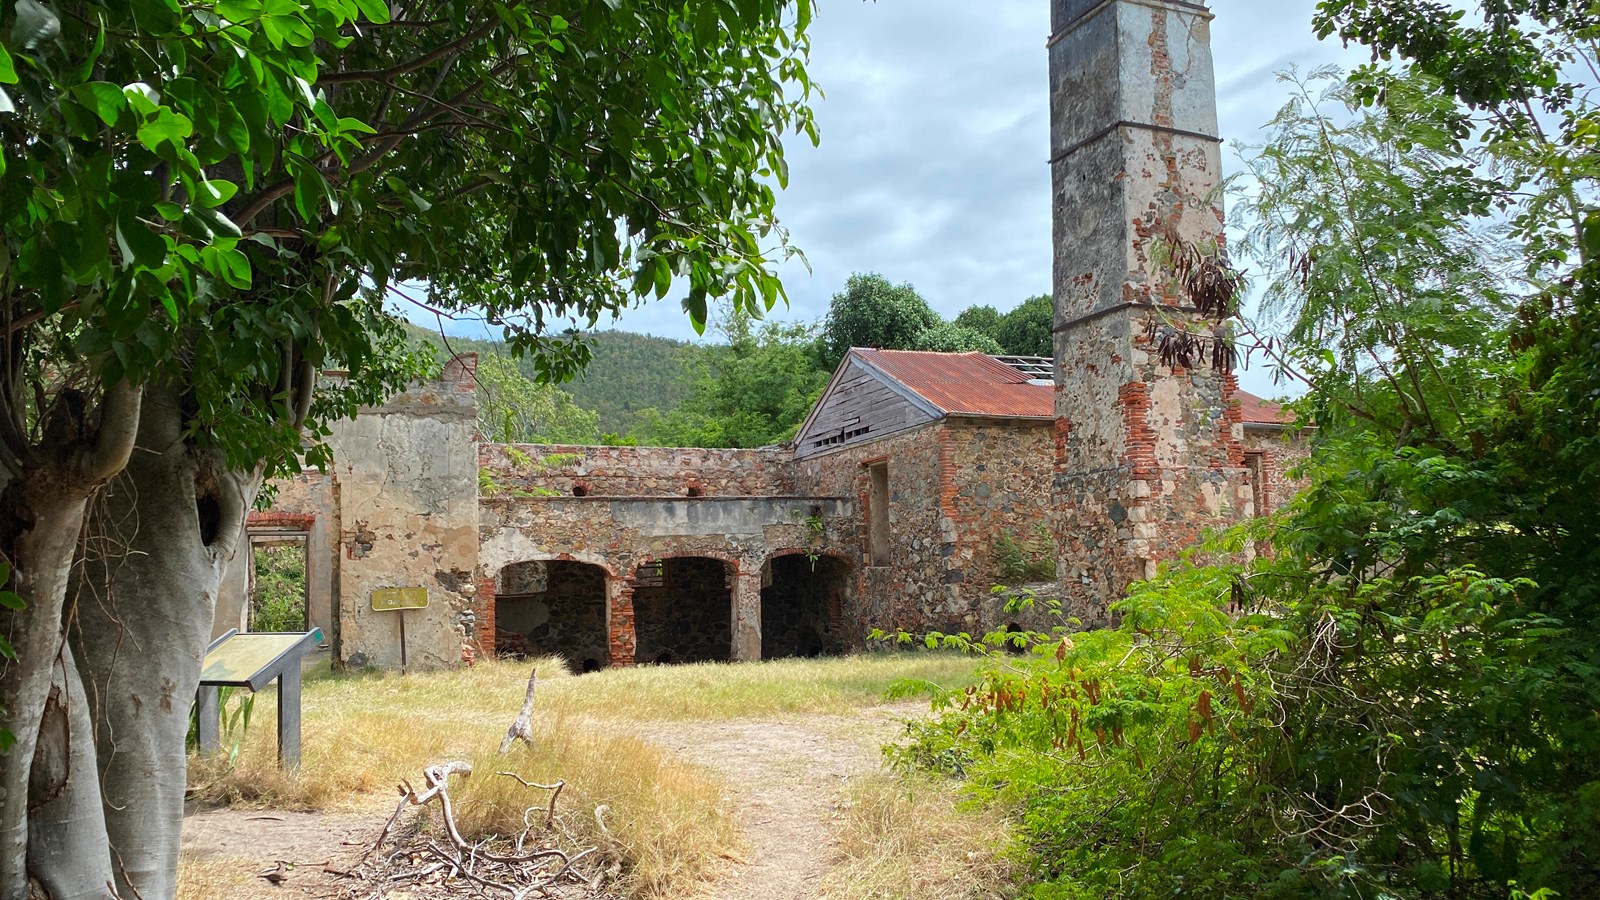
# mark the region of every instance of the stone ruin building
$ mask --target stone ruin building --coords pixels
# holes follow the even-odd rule
[[[1201,248],[1221,246],[1220,155],[1206,7],[1181,0],[1051,0],[1051,164],[1054,219],[1054,360],[854,348],[841,364],[791,446],[751,450],[505,445],[477,441],[473,358],[452,359],[440,377],[332,429],[333,467],[280,482],[272,510],[250,516],[252,543],[305,542],[309,624],[323,628],[341,665],[398,667],[400,614],[372,609],[373,590],[425,587],[429,603],[404,619],[411,666],[440,667],[498,652],[562,653],[575,668],[810,655],[862,646],[870,629],[987,631],[1020,624],[991,587],[1009,582],[1002,556],[1043,558],[1055,577],[1033,587],[1089,622],[1100,620],[1108,603],[1212,529],[1273,508],[1285,496],[1284,462],[1295,454],[1281,409],[1240,390],[1233,375],[1163,366],[1146,334],[1153,317],[1163,327],[1212,328],[1174,289],[1160,244],[1174,235]],[[250,555],[243,553],[218,608],[216,632],[243,624]]]

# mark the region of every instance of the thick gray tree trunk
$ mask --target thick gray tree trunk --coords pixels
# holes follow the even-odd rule
[[[107,897],[113,890],[112,862],[106,828],[89,707],[69,643],[63,650],[56,664],[31,774],[28,860],[31,873],[54,900]]]
[[[111,878],[103,831],[93,828],[93,806],[97,803],[91,741],[83,692],[61,629],[66,598],[90,494],[126,464],[138,421],[141,388],[119,383],[106,391],[97,422],[85,417],[80,404],[60,404],[42,426],[43,441],[24,455],[17,469],[0,473],[0,552],[14,567],[10,588],[27,604],[22,610],[0,609],[0,631],[18,652],[15,660],[0,662],[0,705],[6,710],[4,725],[17,741],[0,759],[0,900],[25,900],[30,894],[30,874],[44,887],[54,883],[64,896],[106,896]],[[82,842],[69,877],[54,880],[43,868],[59,857],[54,847],[41,847],[47,856],[34,855],[30,834],[30,816],[59,817]]]
[[[126,896],[165,900],[175,893],[186,777],[186,733],[224,566],[240,542],[248,510],[261,483],[260,476],[227,472],[219,452],[190,448],[184,436],[185,420],[177,391],[165,384],[146,389],[136,449],[122,476],[112,485],[90,529],[106,553],[84,565],[85,593],[101,591],[98,601],[79,604],[73,636],[94,711],[107,832],[112,847],[118,888]]]

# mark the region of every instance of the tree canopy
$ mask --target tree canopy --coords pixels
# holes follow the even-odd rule
[[[17,744],[0,759],[0,897],[26,894],[29,875],[54,895],[101,891],[108,882],[145,897],[171,895],[182,797],[182,711],[157,716],[156,693],[192,695],[210,596],[264,475],[297,466],[306,431],[313,463],[328,420],[380,398],[422,370],[380,300],[404,278],[427,282],[426,304],[444,311],[478,308],[509,328],[546,378],[568,377],[588,356],[574,328],[681,286],[690,318],[703,323],[708,297],[726,296],[736,308],[768,308],[782,296],[772,265],[787,249],[773,218],[774,187],[787,181],[781,136],[796,129],[814,136],[805,63],[810,0],[728,4],[594,0],[525,3],[225,0],[183,6],[173,0],[18,2],[0,26],[0,379],[6,415],[0,417],[0,546],[18,602],[0,612],[0,630],[18,658],[0,673],[0,706]],[[118,475],[102,506],[112,519],[143,522],[120,565],[74,558],[88,497]],[[64,608],[69,574],[149,614]],[[31,767],[41,742],[69,742],[39,757],[99,761],[99,780]],[[49,692],[70,699],[71,729],[41,731]],[[311,390],[322,367],[344,368],[347,379]],[[87,694],[136,700],[87,708]],[[136,663],[115,649],[130,640],[144,648]],[[115,734],[118,752],[95,755]]]
[[[834,295],[824,326],[829,368],[836,366],[852,346],[882,349],[910,349],[918,335],[942,322],[938,315],[909,283],[894,285],[881,275],[856,273],[850,276],[843,291]]]

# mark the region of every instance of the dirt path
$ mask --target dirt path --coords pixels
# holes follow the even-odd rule
[[[855,716],[813,716],[777,721],[738,720],[719,723],[685,723],[651,729],[642,735],[670,752],[712,770],[724,782],[734,804],[747,847],[745,860],[736,860],[707,896],[708,900],[810,900],[834,857],[832,818],[851,778],[878,771],[881,765],[880,746],[894,735],[908,710],[895,707],[869,709]]]
[[[635,732],[671,753],[710,770],[724,783],[746,845],[745,859],[731,860],[727,872],[697,900],[810,900],[834,858],[833,818],[850,779],[877,771],[881,765],[880,747],[898,732],[901,722],[921,707],[913,704],[876,707],[841,716],[804,716],[785,719],[653,724]],[[337,869],[349,864],[373,841],[390,807],[366,813],[300,813],[274,810],[196,809],[186,815],[183,842],[188,866],[226,872],[229,897],[328,897],[332,880],[323,871],[325,864]],[[256,875],[281,863],[286,880],[277,887]]]

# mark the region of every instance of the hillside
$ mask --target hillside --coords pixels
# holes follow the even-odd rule
[[[619,330],[596,331],[588,340],[594,356],[584,373],[573,381],[560,386],[581,407],[598,413],[600,431],[629,437],[636,428],[639,411],[652,407],[663,414],[678,406],[693,389],[687,366],[704,349],[688,342]],[[484,355],[508,352],[502,342],[451,336],[448,343],[457,353],[474,352]],[[407,328],[418,341],[443,349],[443,342],[438,333],[414,325]],[[531,379],[535,374],[530,362],[518,359],[519,369]]]

